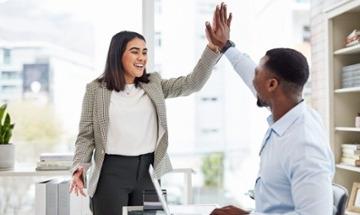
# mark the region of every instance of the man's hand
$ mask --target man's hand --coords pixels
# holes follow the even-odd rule
[[[225,207],[216,209],[212,211],[210,215],[245,215],[251,213],[248,211],[246,211],[236,207],[232,206],[227,206]]]
[[[206,36],[210,44],[212,44],[222,49],[230,37],[230,28],[232,17],[232,13],[228,17],[227,12],[227,6],[223,3],[221,3],[220,8],[217,4],[215,11],[214,12],[212,25],[208,22],[206,22]]]

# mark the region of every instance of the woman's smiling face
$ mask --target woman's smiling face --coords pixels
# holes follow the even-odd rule
[[[147,61],[147,51],[146,44],[144,40],[138,38],[134,38],[128,42],[125,50],[121,59],[123,67],[125,74],[125,79],[127,84],[135,83],[134,82],[135,78],[143,76],[145,68]]]

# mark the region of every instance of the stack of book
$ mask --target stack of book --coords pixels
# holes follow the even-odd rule
[[[70,180],[61,178],[57,178],[39,182],[35,184],[35,214],[38,215],[88,215],[92,214],[89,209],[89,201],[88,197],[77,196],[69,193]]]
[[[355,64],[343,67],[341,72],[342,76],[342,88],[355,87],[356,87],[360,86],[360,63],[356,64]]]
[[[60,179],[53,179],[44,181],[35,184],[35,190],[36,201],[35,205],[36,213],[38,215],[50,215],[68,214],[70,213],[69,206],[70,202],[69,193],[69,181]]]
[[[347,48],[348,47],[358,45],[360,44],[360,31],[356,29],[354,29],[346,38],[345,44]]]
[[[75,156],[71,153],[44,153],[40,155],[40,160],[41,161],[37,162],[36,170],[68,170],[71,168],[73,161],[73,156]]]
[[[360,144],[342,144],[342,154],[341,163],[344,164],[353,166],[360,167]]]

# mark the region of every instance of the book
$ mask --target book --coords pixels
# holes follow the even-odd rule
[[[35,214],[38,215],[90,215],[92,214],[89,208],[89,197],[77,196],[74,193],[70,194],[69,192],[70,180],[65,178],[60,177],[52,179],[38,182],[35,185]],[[86,188],[83,192],[87,193]]]
[[[43,161],[37,162],[36,170],[40,171],[43,170],[70,170],[72,166],[73,162],[71,161],[57,161],[53,160],[55,161]]]
[[[35,198],[36,196],[35,207],[36,215],[56,215],[58,211],[58,187],[59,179],[49,179],[51,180],[42,181],[35,184]]]
[[[342,156],[343,158],[347,158],[351,159],[360,160],[360,155],[352,154],[343,153]]]
[[[343,149],[347,149],[360,150],[360,144],[341,144],[341,146]]]
[[[360,155],[360,150],[357,150],[349,148],[350,149],[346,148],[342,148],[342,152],[343,154],[352,155]]]
[[[70,215],[70,195],[69,191],[70,181],[68,180],[64,180],[59,183],[58,184],[58,215]]]
[[[354,64],[342,67],[342,70],[345,71],[350,71],[359,70],[360,68],[360,63],[356,63],[358,64]]]
[[[44,153],[40,154],[40,161],[50,161],[54,160],[63,161],[72,161],[74,156],[74,154],[72,153]]]
[[[343,157],[341,159],[341,163],[348,165],[359,167],[360,165],[360,161],[359,159],[355,159]]]

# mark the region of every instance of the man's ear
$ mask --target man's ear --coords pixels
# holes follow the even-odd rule
[[[274,91],[279,87],[279,83],[278,79],[274,78],[272,78],[268,80],[268,88],[269,92],[273,92]]]

